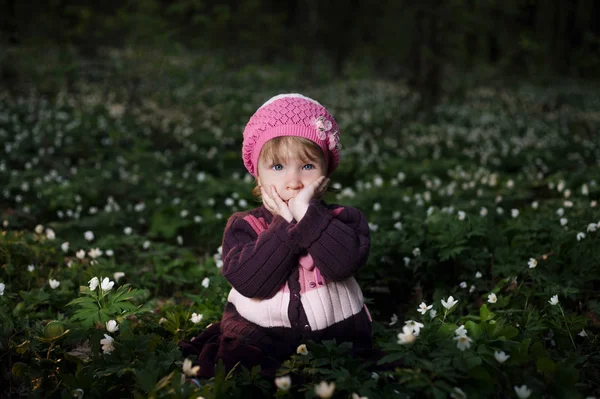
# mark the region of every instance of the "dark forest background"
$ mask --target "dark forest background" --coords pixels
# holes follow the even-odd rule
[[[202,0],[88,1],[63,0],[37,1],[1,0],[0,19],[3,49],[0,53],[1,84],[14,88],[35,76],[41,78],[55,66],[61,64],[61,76],[68,84],[81,73],[93,75],[106,66],[107,49],[120,49],[145,55],[142,63],[155,62],[160,69],[166,55],[199,54],[218,57],[222,68],[235,70],[251,65],[293,64],[298,77],[308,83],[322,79],[374,76],[403,81],[420,92],[424,108],[435,104],[446,88],[495,79],[524,79],[548,82],[553,79],[575,79],[596,80],[600,74],[600,0],[425,0],[419,1],[397,0],[370,1],[364,0],[300,0],[278,1],[271,0],[217,1]],[[141,70],[135,73],[130,70],[128,84],[134,84],[145,76]],[[87,68],[81,68],[81,59],[89,63]],[[40,72],[42,64],[48,67]]]

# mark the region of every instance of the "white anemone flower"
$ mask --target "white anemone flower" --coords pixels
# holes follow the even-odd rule
[[[97,257],[101,256],[103,252],[98,248],[95,248],[88,251],[88,256],[92,258],[92,259],[96,259]]]
[[[110,291],[114,285],[114,282],[109,280],[109,279],[110,278],[106,277],[102,280],[101,287],[103,291]]]
[[[82,249],[76,252],[76,257],[79,259],[83,260],[85,257],[85,250]]]
[[[448,301],[444,301],[446,300],[442,299],[441,302],[443,306],[443,307],[449,310],[459,302],[452,297],[454,296],[450,296],[448,299]]]
[[[477,271],[475,275],[476,280],[477,279],[482,278],[482,276],[483,276],[481,272]]]
[[[514,388],[515,392],[520,399],[525,399],[529,398],[532,392],[526,385],[522,385],[521,387],[514,386]]]
[[[126,235],[130,235],[132,232],[132,228],[130,227],[125,227],[124,230],[124,234]]]
[[[106,322],[106,327],[107,331],[113,333],[119,330],[119,326],[117,322],[114,320],[108,320],[110,321]]]
[[[368,397],[364,396],[360,396],[360,395],[356,393],[352,393],[352,399],[369,399]]]
[[[207,277],[206,277],[202,280],[201,284],[204,288],[208,288],[210,283],[210,279]]]
[[[49,286],[53,289],[55,289],[59,287],[60,285],[60,281],[54,279],[50,279],[49,282]]]
[[[559,303],[558,296],[559,295],[556,295],[552,296],[550,300],[547,302],[554,306],[558,304]]]
[[[462,325],[455,330],[455,334],[458,336],[465,335],[467,335],[467,331],[464,326],[465,325]]]
[[[519,210],[517,209],[511,209],[511,215],[513,218],[517,218],[519,215]]]
[[[429,306],[424,302],[422,302],[417,310],[417,311],[423,315],[424,315],[428,312],[427,311],[431,309],[433,305],[429,305]]]
[[[0,282],[0,296],[3,296],[4,295],[5,287],[6,287],[5,284]]]
[[[65,242],[61,244],[61,247],[62,251],[66,253],[68,251],[69,247],[69,242]]]
[[[496,360],[500,363],[503,363],[510,358],[510,355],[508,355],[503,351],[495,351],[494,356]]]
[[[599,226],[598,225],[594,223],[589,223],[587,227],[587,231],[588,233],[593,232],[595,232]]]
[[[394,313],[391,317],[389,325],[391,326],[397,323],[398,321],[398,316],[395,314]]]
[[[87,241],[91,241],[94,240],[95,237],[93,232],[91,231],[87,231],[84,233],[84,237]]]
[[[94,277],[88,282],[89,286],[89,289],[92,291],[94,291],[98,286],[100,282],[99,281],[98,277]]]
[[[490,293],[488,296],[488,302],[491,303],[496,303],[497,301],[497,297],[495,293]]]
[[[398,344],[402,345],[405,344],[409,344],[414,342],[416,338],[413,334],[413,329],[410,327],[405,325],[403,328],[403,332],[398,334]]]
[[[420,329],[424,327],[424,324],[418,322],[413,320],[409,320],[405,322],[405,325],[413,329],[413,334],[416,338],[419,335],[420,331]]]
[[[305,344],[302,344],[297,347],[296,353],[305,356],[309,354],[308,350]]]
[[[192,318],[191,316],[190,321],[195,324],[200,323],[203,317],[203,314],[192,313]]]
[[[125,275],[125,273],[123,272],[115,272],[113,276],[115,280],[115,282],[118,282],[120,278],[124,277]]]
[[[52,240],[54,240],[56,236],[54,231],[52,229],[48,228],[47,227],[46,232],[47,239]]]
[[[560,219],[560,222],[561,226],[564,226],[568,224],[568,219],[563,217],[563,218]]]
[[[585,233],[581,232],[580,232],[576,234],[577,241],[580,241],[586,237]]]
[[[200,369],[200,366],[197,365],[192,367],[192,361],[189,359],[184,359],[183,363],[182,370],[187,377],[192,377],[196,376]]]
[[[453,392],[450,393],[450,397],[453,399],[467,399],[467,394],[461,389],[457,387],[454,387]]]
[[[315,385],[315,392],[318,397],[322,399],[326,399],[331,397],[333,394],[335,390],[335,386],[336,386],[334,382],[330,383],[328,383],[325,381],[321,381],[319,385]]]
[[[538,263],[536,259],[534,258],[530,258],[528,262],[528,265],[530,269],[536,268],[536,267]]]
[[[283,391],[287,391],[290,389],[291,385],[291,377],[288,375],[284,376],[275,378],[274,382],[277,388]]]
[[[470,348],[471,346],[472,339],[466,335],[460,335],[453,338],[453,339],[457,341],[457,348],[463,351]]]
[[[115,350],[114,344],[114,340],[110,335],[104,334],[105,338],[100,341],[102,348],[104,354],[109,354],[113,351]]]

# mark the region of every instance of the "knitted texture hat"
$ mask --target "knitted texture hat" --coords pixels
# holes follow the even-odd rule
[[[283,136],[294,136],[303,137],[317,143],[323,152],[328,177],[336,169],[339,163],[339,129],[335,120],[325,107],[316,101],[300,94],[291,93],[274,96],[262,105],[253,115],[248,122],[243,133],[242,155],[245,167],[256,178],[258,171],[258,161],[262,147],[270,139]]]

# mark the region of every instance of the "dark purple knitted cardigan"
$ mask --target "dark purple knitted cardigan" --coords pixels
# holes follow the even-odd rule
[[[362,212],[354,207],[327,204],[321,200],[312,199],[301,221],[288,223],[282,216],[274,216],[263,206],[248,211],[235,213],[229,218],[224,232],[222,251],[224,276],[232,286],[221,322],[209,327],[210,333],[198,337],[191,342],[214,343],[211,350],[196,347],[199,363],[204,365],[213,364],[219,356],[230,363],[236,360],[236,354],[224,352],[238,351],[241,358],[247,356],[239,345],[257,350],[272,360],[281,361],[296,351],[297,346],[304,340],[332,340],[353,342],[353,348],[371,348],[371,318],[363,300],[362,292],[353,276],[367,261],[370,248],[370,234],[367,221]]]

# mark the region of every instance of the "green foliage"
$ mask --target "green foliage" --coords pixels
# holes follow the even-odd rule
[[[412,122],[416,96],[404,87],[381,81],[337,82],[305,92],[328,106],[339,121],[344,145],[341,166],[332,177],[341,187],[326,200],[359,207],[370,222],[372,246],[369,261],[357,274],[373,319],[374,345],[383,355],[369,362],[355,356],[346,342],[306,342],[307,354],[291,354],[277,373],[292,378],[289,392],[262,378],[259,368],[228,371],[220,364],[213,379],[200,381],[202,388],[182,379],[183,362],[176,342],[193,337],[220,319],[230,287],[221,274],[221,233],[230,214],[256,206],[251,194],[253,182],[244,171],[239,154],[242,124],[285,78],[285,73],[261,78],[258,68],[232,74],[247,88],[205,92],[178,82],[169,99],[149,95],[142,103],[125,106],[125,92],[98,93],[92,84],[78,97],[65,92],[50,98],[34,93],[27,97],[0,96],[0,202],[2,229],[0,233],[0,313],[2,386],[11,394],[47,397],[115,395],[119,397],[313,397],[320,381],[335,383],[335,397],[446,397],[466,392],[469,397],[515,397],[514,387],[526,385],[536,397],[579,398],[598,395],[600,360],[598,334],[600,255],[598,216],[600,149],[597,139],[599,99],[595,91],[577,87],[543,89],[525,86],[512,90],[481,87],[460,100],[449,99],[437,108],[431,124]],[[452,295],[458,302],[447,310],[443,305]],[[559,100],[565,105],[559,111],[546,106]]]

